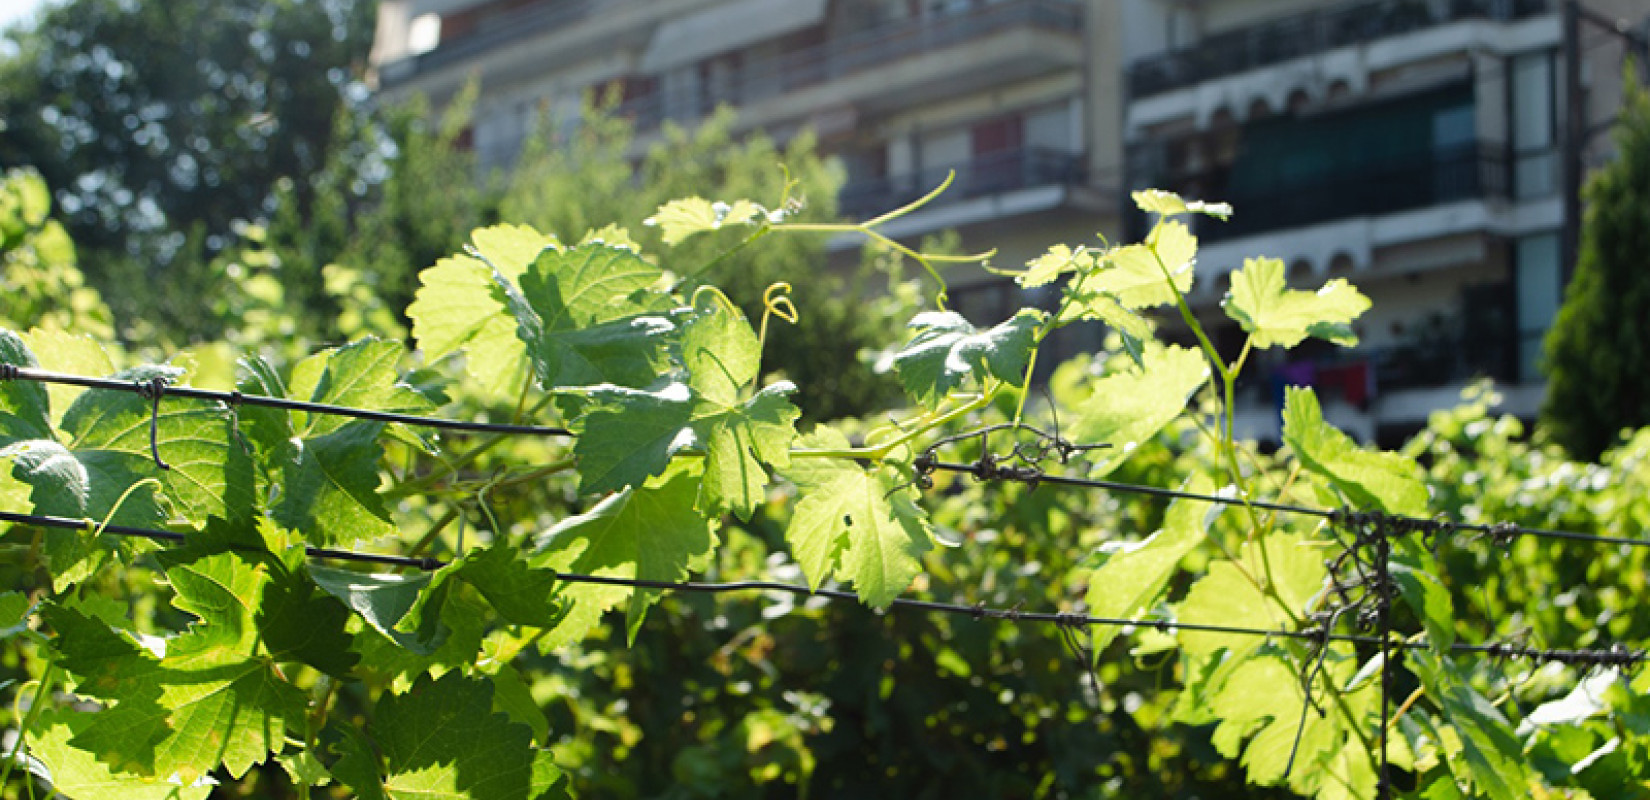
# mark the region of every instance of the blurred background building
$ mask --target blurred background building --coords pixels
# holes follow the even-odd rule
[[[955,229],[965,249],[999,248],[998,265],[1015,266],[1051,243],[1140,236],[1146,221],[1129,210],[1127,190],[1154,186],[1235,204],[1233,220],[1199,222],[1201,283],[1191,298],[1228,349],[1241,346],[1242,334],[1217,311],[1227,273],[1255,254],[1283,258],[1298,289],[1346,276],[1375,302],[1358,327],[1365,344],[1351,351],[1307,347],[1259,365],[1243,400],[1248,435],[1276,439],[1275,401],[1284,382],[1316,385],[1336,422],[1366,439],[1406,436],[1478,375],[1496,379],[1511,413],[1533,418],[1541,398],[1540,343],[1560,303],[1580,211],[1575,196],[1584,169],[1605,158],[1626,56],[1642,53],[1649,16],[1640,0],[1373,0],[1332,4],[1302,0],[383,0],[373,58],[378,91],[391,100],[422,92],[439,108],[474,77],[481,85],[469,140],[483,166],[508,166],[543,113],[572,125],[586,92],[613,90],[644,148],[667,120],[689,126],[723,104],[737,108],[741,130],[763,129],[780,141],[810,127],[847,171],[839,203],[844,216],[867,218],[917,198],[954,170],[957,182],[936,203],[884,229],[902,238]],[[957,284],[954,303],[977,324],[993,324],[1027,302],[1009,282],[978,274]]]

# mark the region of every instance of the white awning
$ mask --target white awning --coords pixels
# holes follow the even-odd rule
[[[641,62],[642,72],[655,73],[695,62],[714,55],[787,34],[819,23],[824,19],[826,0],[735,0],[693,15],[664,23],[657,29]]]

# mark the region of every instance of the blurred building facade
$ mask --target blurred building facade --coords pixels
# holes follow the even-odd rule
[[[913,200],[955,171],[956,183],[937,203],[884,229],[900,238],[956,229],[966,248],[999,248],[998,264],[1013,267],[1053,242],[1093,243],[1095,234],[1138,236],[1145,221],[1127,211],[1126,190],[1154,186],[1236,205],[1231,222],[1199,222],[1201,283],[1192,298],[1226,346],[1237,347],[1242,335],[1217,312],[1227,273],[1255,254],[1283,258],[1296,288],[1346,276],[1374,300],[1374,310],[1358,325],[1365,344],[1352,352],[1313,348],[1260,365],[1244,399],[1249,435],[1276,437],[1275,388],[1285,382],[1315,384],[1338,422],[1366,439],[1401,434],[1456,397],[1475,375],[1496,378],[1513,413],[1531,417],[1540,401],[1539,347],[1560,301],[1578,208],[1572,199],[1582,168],[1605,157],[1607,124],[1620,100],[1621,62],[1639,31],[1607,28],[1617,17],[1646,16],[1641,0],[1590,0],[1584,8],[1556,0],[1361,0],[1332,4],[1302,0],[382,0],[373,63],[380,93],[392,99],[420,91],[440,106],[474,76],[481,84],[471,141],[483,166],[508,165],[543,112],[574,120],[583,94],[614,86],[644,148],[666,120],[690,125],[724,103],[739,110],[738,127],[785,139],[807,126],[847,170],[839,204],[845,216],[866,218]],[[954,290],[956,306],[978,324],[993,324],[1027,301],[1009,283],[981,275]]]

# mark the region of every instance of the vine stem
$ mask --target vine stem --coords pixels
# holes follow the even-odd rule
[[[17,743],[5,756],[5,766],[0,772],[0,786],[8,785],[10,776],[14,766],[27,754],[27,741],[30,734],[34,729],[45,706],[45,698],[55,674],[55,662],[48,660],[37,685],[34,698],[29,708],[27,716],[19,727]]]

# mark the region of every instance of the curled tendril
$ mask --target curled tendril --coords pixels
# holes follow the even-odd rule
[[[799,322],[799,313],[788,295],[793,289],[790,283],[781,281],[770,285],[763,294],[763,302],[766,315],[774,316],[794,325]]]

